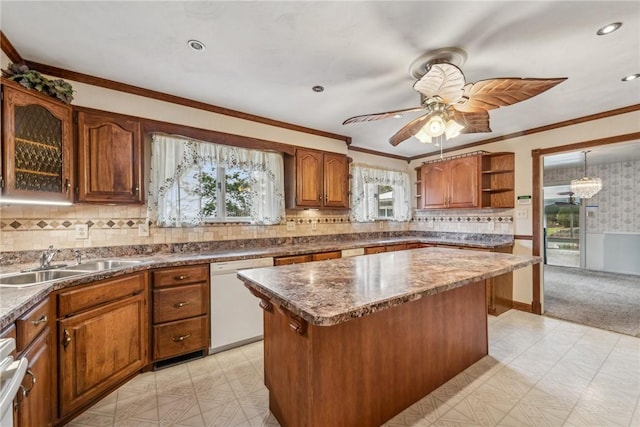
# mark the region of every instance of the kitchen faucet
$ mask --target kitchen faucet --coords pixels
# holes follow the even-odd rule
[[[50,245],[47,250],[43,252],[40,258],[40,266],[42,269],[51,267],[50,266],[50,264],[52,260],[56,254],[60,250],[55,250],[53,245]]]

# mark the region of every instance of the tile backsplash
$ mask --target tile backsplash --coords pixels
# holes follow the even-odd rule
[[[390,221],[380,221],[372,223],[353,223],[344,211],[331,211],[297,210],[287,211],[286,223],[273,226],[263,226],[238,223],[213,224],[197,227],[169,228],[149,227],[149,236],[139,236],[138,227],[146,222],[146,210],[144,206],[110,206],[76,205],[69,207],[47,207],[18,205],[0,206],[0,252],[40,250],[52,245],[58,248],[93,248],[132,245],[152,245],[197,242],[335,235],[354,233],[400,232],[409,231],[431,231],[496,234],[513,234],[512,210],[481,210],[417,211],[412,221],[402,223]],[[88,234],[86,238],[76,238],[76,225],[88,225]]]

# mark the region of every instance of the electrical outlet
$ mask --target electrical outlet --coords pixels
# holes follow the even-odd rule
[[[138,236],[143,237],[148,237],[150,232],[149,231],[149,225],[146,221],[144,222],[139,224],[138,227]]]
[[[317,230],[317,220],[312,220],[311,225],[312,230]]]
[[[516,209],[516,218],[519,219],[527,219],[528,216],[527,211],[526,209]]]
[[[487,221],[487,228],[489,231],[493,231],[495,228],[495,223],[493,221],[489,221],[488,223]]]
[[[288,221],[287,224],[287,231],[295,231],[296,227],[295,221]]]
[[[430,229],[434,228],[434,223],[436,222],[432,220],[428,220],[427,223],[427,228],[431,228]]]
[[[78,239],[88,239],[88,225],[86,224],[76,224],[75,227],[75,238]]]

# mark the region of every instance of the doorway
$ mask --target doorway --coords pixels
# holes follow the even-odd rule
[[[544,264],[565,267],[581,267],[581,212],[581,201],[571,190],[569,185],[545,185],[543,190],[544,198],[543,228],[544,234]]]

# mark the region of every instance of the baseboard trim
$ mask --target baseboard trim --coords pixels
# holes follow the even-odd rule
[[[516,301],[513,301],[513,305],[512,308],[518,310],[530,313],[532,313],[532,305],[530,304],[520,302]]]

